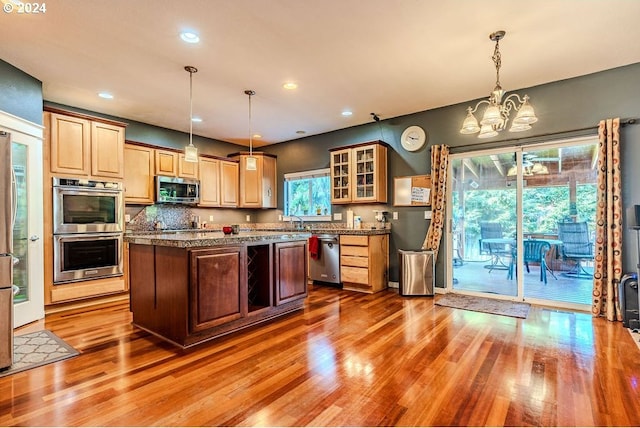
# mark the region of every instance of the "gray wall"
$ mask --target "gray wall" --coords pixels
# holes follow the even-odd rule
[[[0,60],[0,110],[4,111],[32,122],[36,124],[42,125],[42,109],[43,103],[42,86],[42,82],[18,69],[7,62]]]
[[[400,134],[409,125],[419,125],[429,133],[429,144],[447,144],[456,152],[465,152],[482,148],[505,146],[542,140],[536,136],[552,134],[564,137],[585,134],[576,130],[589,127],[594,135],[599,120],[612,117],[640,117],[640,63],[602,72],[525,89],[509,88],[505,81],[506,89],[529,95],[540,121],[529,132],[515,134],[504,134],[486,143],[472,136],[461,135],[458,131],[465,114],[466,107],[477,100],[349,128],[266,147],[264,151],[278,156],[278,209],[252,211],[252,220],[267,222],[277,221],[283,205],[283,175],[287,173],[330,166],[328,149],[362,142],[381,139],[389,144],[388,171],[389,201],[393,200],[393,177],[430,173],[430,152],[428,147],[414,153],[404,152],[399,143]],[[397,249],[420,248],[429,224],[423,218],[424,207],[394,207],[389,203],[385,205],[360,205],[350,207],[366,221],[373,221],[373,209],[398,212],[399,220],[392,220],[390,280],[398,281]],[[0,60],[0,108],[41,124],[41,107],[35,108],[41,96],[41,83]],[[623,126],[621,139],[623,182],[623,203],[626,211],[630,211],[635,204],[640,204],[640,188],[635,187],[640,180],[640,125]],[[137,122],[111,117],[129,123],[126,138],[166,147],[184,147],[186,134]],[[638,255],[635,245],[635,233],[627,229],[633,222],[630,216],[624,216],[624,271],[634,271],[638,262]],[[229,143],[195,137],[195,143],[203,153],[222,156],[242,148]],[[444,265],[441,251],[437,266],[437,284],[442,285],[444,281]],[[334,206],[334,212],[344,212],[348,207]],[[65,106],[58,106],[91,114],[97,114]],[[384,109],[375,112],[384,118]],[[487,82],[487,94],[492,86],[491,82]],[[5,89],[11,92],[11,96],[5,96]]]
[[[390,280],[398,281],[397,249],[420,248],[426,233],[427,221],[423,220],[424,208],[408,207],[393,207],[392,177],[430,173],[430,150],[426,148],[414,153],[404,152],[399,143],[400,134],[409,125],[419,125],[429,133],[429,145],[446,144],[455,152],[466,152],[483,148],[507,146],[589,133],[595,135],[598,122],[602,119],[617,117],[640,117],[640,63],[580,77],[524,89],[506,88],[521,94],[528,93],[539,120],[530,131],[514,134],[505,133],[488,141],[458,133],[468,105],[474,105],[477,100],[381,121],[297,140],[268,147],[266,151],[278,155],[279,193],[279,206],[282,206],[282,185],[284,173],[329,166],[329,149],[349,144],[382,139],[392,147],[388,160],[390,203],[384,206],[363,206],[351,207],[356,214],[361,214],[364,221],[371,221],[373,208],[399,212],[399,220],[392,220],[391,259]],[[640,180],[640,124],[622,127],[621,143],[623,180],[623,203],[627,211],[640,202],[640,187],[635,187]],[[635,232],[629,231],[630,217],[625,215],[624,251],[624,271],[634,271],[639,259],[635,245]],[[444,257],[441,249],[437,264],[437,285],[444,285]],[[277,213],[266,212],[260,218],[270,222]],[[335,211],[344,211],[346,207],[334,206]],[[492,87],[491,82],[487,82],[487,94]],[[384,118],[384,111],[375,111]]]

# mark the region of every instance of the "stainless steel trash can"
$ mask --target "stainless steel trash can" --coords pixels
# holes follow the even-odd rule
[[[434,252],[429,250],[399,250],[399,268],[400,272],[399,289],[399,294],[403,296],[434,296],[434,273],[435,261]]]

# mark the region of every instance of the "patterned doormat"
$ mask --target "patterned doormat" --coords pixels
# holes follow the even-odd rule
[[[628,331],[632,337],[634,341],[640,350],[640,333],[638,330],[634,330],[627,328]]]
[[[14,336],[14,362],[12,366],[7,369],[0,372],[0,377],[6,376],[37,367],[62,360],[79,355],[79,352],[48,330],[43,330],[35,332]]]
[[[530,308],[530,304],[526,303],[513,302],[480,297],[455,294],[447,294],[438,297],[435,303],[436,305],[487,313],[526,319]]]

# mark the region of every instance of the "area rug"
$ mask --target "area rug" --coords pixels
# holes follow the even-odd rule
[[[640,333],[638,330],[634,330],[627,328],[628,331],[631,335],[634,341],[640,350]]]
[[[473,311],[520,318],[527,318],[530,307],[528,303],[511,302],[480,297],[452,294],[447,294],[439,297],[435,302],[436,305],[449,307]]]
[[[79,355],[79,352],[48,330],[42,330],[40,331],[14,336],[14,362],[12,366],[4,371],[0,371],[0,377],[9,375],[62,360]]]

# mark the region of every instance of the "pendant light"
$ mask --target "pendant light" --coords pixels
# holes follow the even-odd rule
[[[250,170],[253,171],[257,170],[257,158],[253,157],[252,148],[252,139],[253,135],[252,131],[251,98],[256,92],[252,90],[245,90],[244,93],[248,95],[249,103],[249,136],[250,148],[249,157],[246,158],[246,170]]]
[[[185,146],[185,162],[198,162],[198,153],[197,149],[193,144],[192,140],[193,134],[193,113],[192,90],[192,83],[193,73],[197,73],[198,69],[192,66],[185,66],[184,69],[189,72],[190,78],[190,92],[189,96],[190,102],[190,109],[189,122],[190,126],[189,137],[189,145]]]

